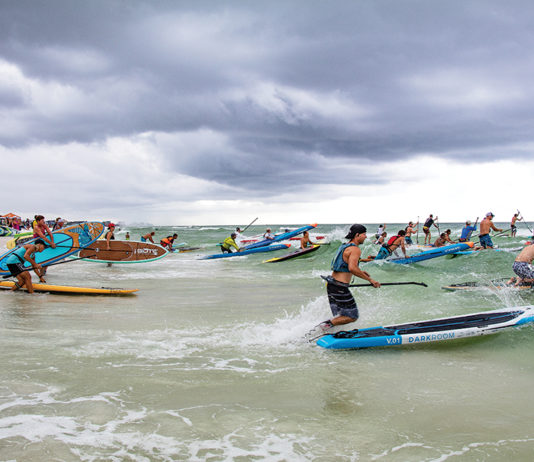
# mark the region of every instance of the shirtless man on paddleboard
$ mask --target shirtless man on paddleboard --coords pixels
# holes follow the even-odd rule
[[[500,232],[504,230],[496,228],[492,220],[494,216],[493,212],[488,212],[485,217],[480,224],[480,236],[479,234],[480,241],[480,245],[485,249],[489,248],[493,248],[493,243],[489,234],[491,229]]]
[[[534,269],[532,266],[532,262],[534,258],[534,243],[531,243],[522,250],[516,258],[513,264],[512,268],[514,272],[518,277],[515,285],[526,284],[534,284]]]

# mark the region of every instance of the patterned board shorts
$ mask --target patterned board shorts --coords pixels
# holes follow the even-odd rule
[[[333,278],[329,278],[327,285],[327,292],[331,310],[334,317],[341,316],[346,316],[356,320],[359,316],[357,305],[353,296],[349,289],[348,285],[336,282]]]
[[[514,262],[513,266],[513,270],[515,274],[522,278],[527,279],[534,279],[534,270],[531,265],[525,262]]]

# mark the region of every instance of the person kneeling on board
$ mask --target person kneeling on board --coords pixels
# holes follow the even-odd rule
[[[300,240],[300,248],[303,249],[307,248],[309,246],[316,245],[316,243],[312,242],[310,239],[309,233],[308,231],[304,231],[303,236]]]
[[[345,238],[350,240],[349,242],[340,246],[332,262],[332,272],[331,276],[326,277],[327,283],[326,287],[331,310],[334,317],[320,324],[320,328],[325,332],[330,328],[337,325],[341,325],[353,322],[357,320],[359,316],[357,305],[355,300],[349,288],[349,285],[353,275],[368,281],[376,288],[380,287],[380,283],[371,278],[369,274],[359,268],[359,263],[361,255],[361,249],[358,247],[366,240],[366,227],[360,224],[353,224]]]
[[[532,262],[534,258],[534,244],[533,242],[521,251],[514,261],[512,268],[514,272],[518,277],[516,281],[516,285],[527,284],[534,284],[534,269],[532,266]],[[512,280],[508,282],[513,282]]]
[[[11,290],[17,290],[25,286],[29,293],[34,293],[30,273],[24,267],[25,261],[28,261],[31,265],[41,282],[45,283],[43,269],[41,265],[36,263],[34,256],[35,252],[42,252],[45,248],[45,243],[42,239],[38,239],[33,243],[24,245],[15,251],[7,258],[6,263],[12,277],[16,277],[17,281]]]
[[[174,241],[175,241],[178,236],[176,233],[171,236],[168,236],[160,241],[160,245],[170,252],[174,251],[173,246]]]
[[[396,249],[400,247],[403,253],[405,258],[408,258],[406,251],[405,244],[405,238],[406,230],[399,230],[397,235],[393,236],[388,240],[387,244],[383,244],[380,249],[378,253],[374,259],[376,260],[385,259],[389,257],[393,254]]]
[[[232,247],[234,247],[238,253],[241,250],[235,241],[237,234],[232,232],[231,236],[226,238],[220,246],[221,248],[222,253],[232,253],[231,248]]]
[[[149,241],[153,243],[154,243],[153,236],[155,235],[155,231],[152,231],[140,237],[141,242],[145,242]]]

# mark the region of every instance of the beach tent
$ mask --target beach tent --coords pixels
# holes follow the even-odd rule
[[[21,217],[17,215],[12,213],[8,213],[8,214],[0,216],[0,217],[5,218],[21,218]]]

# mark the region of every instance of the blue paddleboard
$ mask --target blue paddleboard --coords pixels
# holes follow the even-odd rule
[[[241,247],[244,249],[252,249],[271,245],[273,243],[282,241],[314,228],[318,225],[316,224],[304,226],[295,230],[280,234],[275,236],[274,239],[267,239],[251,244]]]
[[[407,345],[458,339],[496,333],[505,328],[518,326],[528,323],[534,322],[534,306],[528,305],[452,317],[388,326],[383,326],[345,331],[341,331],[331,334],[324,335],[317,340],[317,345],[329,349],[349,349]]]
[[[473,247],[473,242],[468,242],[466,243],[461,243],[449,245],[448,246],[438,247],[425,251],[413,255],[408,258],[398,258],[386,259],[386,261],[399,264],[407,264],[414,263],[451,254],[466,250]]]
[[[104,224],[97,222],[88,222],[73,225],[53,232],[54,240],[56,248],[47,247],[41,252],[35,252],[35,261],[44,267],[61,260],[78,251],[90,245],[102,235],[104,231]],[[10,274],[6,261],[11,254],[20,248],[15,248],[0,256],[0,274]],[[25,260],[24,268],[30,268],[31,264]],[[34,242],[33,240],[26,243],[26,244]]]
[[[287,249],[291,244],[275,244],[273,245],[265,246],[263,247],[245,250],[239,252],[227,253],[223,253],[210,255],[200,258],[204,260],[209,259],[216,259],[234,257],[239,256],[243,256],[251,254],[258,253],[274,251],[278,250]]]

